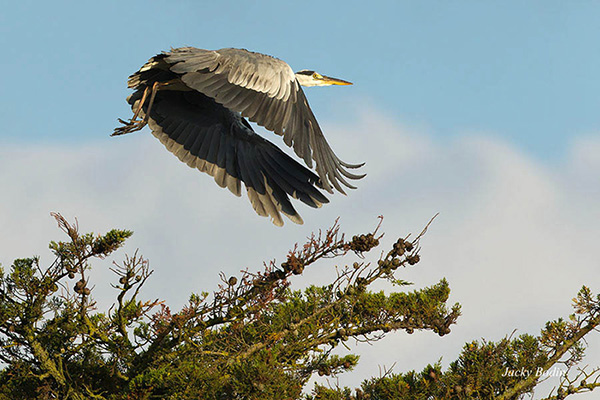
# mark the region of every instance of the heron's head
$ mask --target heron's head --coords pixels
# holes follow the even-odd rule
[[[296,78],[300,85],[307,87],[316,86],[345,85],[352,85],[352,83],[347,81],[322,75],[314,71],[310,70],[301,70],[295,74]]]

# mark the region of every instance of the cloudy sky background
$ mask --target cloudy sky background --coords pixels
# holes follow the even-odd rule
[[[217,2],[206,5],[191,1],[164,3],[139,1],[94,3],[57,1],[46,4],[25,1],[8,5],[0,16],[0,44],[3,50],[0,145],[0,225],[0,263],[7,267],[14,258],[39,254],[49,264],[48,240],[62,238],[49,212],[58,211],[70,220],[78,218],[82,231],[102,232],[115,227],[131,229],[136,233],[116,259],[139,248],[155,271],[145,291],[148,297],[162,297],[177,310],[192,292],[214,289],[220,270],[231,276],[243,268],[258,269],[265,260],[284,257],[288,249],[317,229],[329,227],[339,215],[343,230],[351,234],[369,231],[383,214],[387,245],[410,232],[418,233],[434,214],[440,213],[422,243],[422,262],[399,275],[419,288],[447,278],[453,290],[451,301],[463,304],[463,316],[444,339],[429,333],[395,333],[373,346],[357,346],[363,360],[354,372],[340,376],[340,383],[350,385],[396,363],[395,371],[419,369],[442,356],[445,366],[456,357],[465,342],[484,337],[495,341],[512,332],[537,334],[546,321],[569,314],[571,300],[583,283],[598,293],[600,218],[600,55],[598,48],[600,5],[590,2],[486,2],[329,2]],[[207,48],[241,47],[276,55],[298,70],[307,68],[355,82],[354,86],[305,90],[330,144],[346,162],[365,162],[368,175],[349,196],[331,195],[331,203],[318,210],[297,206],[306,223],[277,228],[255,214],[245,196],[240,200],[217,186],[210,178],[182,164],[146,131],[110,139],[117,117],[128,118],[126,77],[157,51],[185,45]],[[100,304],[110,304],[108,263],[97,263],[95,294]],[[323,282],[334,273],[331,264],[310,269],[296,282],[299,286]],[[600,339],[590,340],[589,364],[600,365]],[[279,138],[261,130],[271,140],[281,146]]]

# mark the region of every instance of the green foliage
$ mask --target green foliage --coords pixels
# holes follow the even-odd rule
[[[104,257],[120,247],[131,232],[114,230],[103,236],[95,237],[91,234],[79,235],[76,227],[69,224],[59,215],[54,215],[59,225],[70,237],[70,242],[51,242],[50,247],[57,259],[46,270],[40,267],[38,258],[18,259],[10,266],[11,273],[0,276],[0,358],[7,366],[0,375],[1,395],[7,398],[50,398],[59,394],[66,398],[90,398],[91,381],[101,385],[110,385],[116,381],[103,368],[97,368],[113,361],[105,357],[95,338],[107,337],[107,331],[102,314],[90,314],[93,304],[90,299],[90,290],[87,286],[86,271],[89,267],[88,260],[95,257]],[[76,274],[80,277],[71,292],[65,280],[75,279]]]
[[[428,288],[388,293],[369,290],[374,282],[386,280],[399,289],[410,284],[395,276],[402,269],[419,263],[419,235],[415,239],[401,238],[375,262],[367,262],[364,255],[381,244],[377,230],[345,240],[337,224],[324,233],[314,236],[302,247],[295,247],[280,266],[271,261],[263,271],[225,278],[215,293],[192,294],[187,305],[176,313],[159,300],[140,300],[140,289],[152,274],[147,261],[136,253],[110,269],[115,275],[116,300],[107,312],[96,311],[88,275],[91,258],[104,258],[119,248],[132,233],[125,230],[113,230],[104,235],[79,234],[77,226],[54,214],[60,228],[68,235],[69,241],[49,244],[57,259],[44,269],[37,258],[15,260],[8,273],[0,270],[0,360],[5,365],[0,372],[0,399],[193,399],[342,399],[515,398],[532,390],[538,380],[520,376],[504,376],[504,370],[547,368],[561,360],[574,367],[583,354],[582,337],[598,324],[598,300],[583,288],[576,300],[576,314],[567,322],[560,320],[548,324],[539,338],[526,335],[495,342],[469,342],[458,359],[444,372],[439,363],[427,366],[423,371],[393,374],[367,380],[357,389],[316,387],[311,395],[301,394],[313,375],[332,376],[351,370],[360,360],[355,354],[333,354],[340,344],[354,338],[366,341],[378,340],[393,331],[431,330],[441,336],[448,333],[460,314],[460,305],[447,306],[450,289],[446,279]],[[302,291],[290,289],[290,279],[322,258],[342,257],[350,253],[358,255],[361,261],[339,268],[336,280],[323,286],[313,285]],[[594,389],[594,370],[578,391]],[[556,396],[570,392],[560,387]]]
[[[531,392],[534,388],[547,375],[549,368],[555,368],[559,365],[567,370],[558,370],[565,374],[560,384],[547,399],[563,399],[568,395],[592,390],[599,386],[600,369],[577,369],[574,374],[569,375],[570,370],[582,359],[584,348],[582,338],[600,324],[600,295],[594,299],[588,287],[583,287],[574,301],[575,314],[570,317],[570,323],[560,319],[548,322],[538,337],[525,334],[515,338],[506,338],[496,342],[474,341],[465,345],[457,360],[451,363],[449,369],[443,372],[440,364],[429,365],[420,372],[413,371],[397,374],[387,373],[382,377],[366,380],[354,393],[348,388],[329,388],[317,385],[311,399],[362,400],[403,399],[410,400],[443,399],[518,399]]]

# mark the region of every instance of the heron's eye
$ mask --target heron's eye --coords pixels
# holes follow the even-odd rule
[[[321,74],[314,72],[316,73],[313,73],[312,77],[315,79],[322,79],[322,75],[319,75]]]

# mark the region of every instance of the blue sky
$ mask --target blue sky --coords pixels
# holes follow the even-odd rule
[[[600,63],[598,47],[600,4],[593,2],[500,2],[386,1],[356,2],[282,1],[222,2],[179,1],[170,3],[141,1],[117,2],[43,2],[23,1],[6,4],[0,17],[0,42],[3,50],[2,83],[4,94],[1,108],[7,117],[0,138],[4,142],[93,142],[106,140],[118,117],[127,116],[125,79],[150,56],[171,46],[191,45],[203,48],[242,47],[275,55],[289,62],[295,70],[310,68],[357,83],[351,90],[325,90],[308,95],[319,119],[352,120],[353,115],[339,98],[359,98],[370,103],[402,123],[426,127],[435,137],[451,137],[464,130],[481,130],[502,137],[538,158],[551,161],[561,160],[569,136],[594,132],[600,125],[600,81],[596,78]]]
[[[83,231],[102,232],[119,226],[136,232],[123,251],[132,254],[138,247],[155,271],[147,286],[148,297],[160,296],[175,309],[186,302],[189,293],[210,290],[218,281],[218,271],[235,276],[241,268],[258,269],[264,260],[281,259],[293,245],[341,217],[342,229],[350,234],[367,232],[384,214],[385,243],[421,229],[434,214],[440,213],[422,242],[422,262],[398,276],[421,288],[447,278],[452,289],[451,302],[461,301],[464,313],[450,334],[441,339],[426,333],[392,335],[376,345],[356,348],[362,358],[356,371],[341,376],[340,384],[352,385],[401,360],[395,370],[419,369],[442,356],[444,366],[454,359],[465,342],[484,337],[495,341],[512,332],[537,334],[546,321],[571,313],[570,301],[583,283],[599,294],[597,244],[600,233],[600,56],[600,3],[589,1],[546,1],[282,2],[195,1],[15,2],[5,4],[0,15],[1,74],[0,187],[5,195],[0,203],[0,263],[7,267],[14,258],[39,254],[45,262],[52,261],[46,243],[62,239],[49,212],[59,211],[70,221],[77,218]],[[275,228],[267,219],[256,216],[244,195],[240,200],[218,187],[211,178],[180,163],[146,129],[123,137],[109,138],[118,117],[129,118],[126,81],[149,57],[167,48],[186,45],[204,48],[243,47],[281,57],[296,70],[307,68],[354,82],[355,86],[306,89],[308,99],[330,144],[345,162],[366,162],[367,175],[348,196],[332,195],[330,203],[318,210],[296,205],[306,224]],[[102,307],[114,298],[109,270],[96,269],[94,296]],[[295,287],[325,281],[335,275],[333,266],[324,263],[294,280]],[[590,365],[600,360],[600,339],[590,339]],[[282,146],[280,139],[266,132],[269,139]]]

